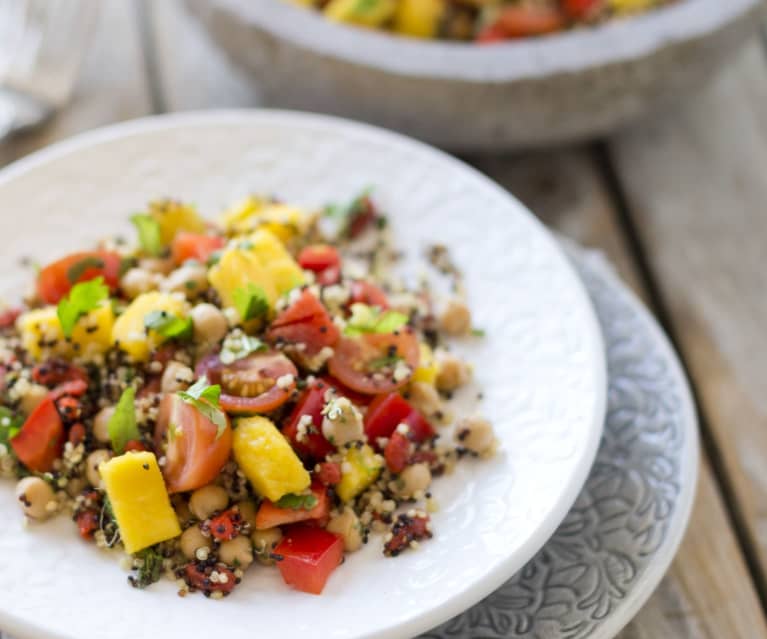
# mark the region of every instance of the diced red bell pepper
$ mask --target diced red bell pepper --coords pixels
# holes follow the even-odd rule
[[[187,584],[208,594],[215,591],[220,591],[225,595],[231,592],[239,581],[231,570],[224,564],[219,562],[212,566],[199,562],[189,562],[184,569],[184,576]],[[214,569],[220,575],[226,575],[226,581],[217,580],[215,583],[209,578]]]
[[[303,352],[310,357],[317,354],[325,347],[332,347],[339,339],[340,333],[321,302],[308,289],[303,291],[298,299],[274,319],[266,334],[268,340],[272,342],[281,341],[288,344],[296,344],[300,343],[305,345]]]
[[[341,261],[339,253],[334,247],[322,244],[306,246],[300,253],[298,257],[298,261],[301,268],[314,272],[317,283],[324,286],[334,284],[340,280],[341,272]]]
[[[205,264],[212,255],[218,250],[222,249],[225,244],[225,239],[220,236],[193,233],[184,231],[180,231],[176,235],[173,240],[171,248],[171,254],[173,261],[177,264],[181,264],[188,260],[196,260]]]
[[[267,499],[263,500],[256,515],[256,528],[262,530],[293,523],[310,520],[324,520],[329,514],[329,501],[326,487],[320,483],[316,483],[311,486],[311,493],[317,500],[315,506],[308,510],[302,508],[296,509],[279,507]]]
[[[209,523],[204,525],[209,531],[212,537],[219,541],[227,541],[233,539],[239,535],[245,523],[238,509],[230,508],[210,519]]]
[[[334,462],[324,462],[320,464],[316,474],[320,482],[327,486],[334,486],[341,482],[342,477],[341,464]]]
[[[317,460],[322,460],[336,448],[322,435],[321,428],[323,418],[321,412],[325,402],[324,397],[328,387],[325,383],[318,381],[303,392],[292,412],[283,431],[283,435],[288,438],[294,449],[301,457]],[[311,416],[312,425],[305,435],[298,439],[298,425],[303,415]]]
[[[93,534],[99,527],[99,514],[97,511],[89,509],[79,511],[75,517],[75,521],[78,527],[78,532],[83,539],[89,540],[93,538]]]
[[[392,434],[384,450],[384,456],[388,469],[395,474],[401,473],[407,465],[411,454],[412,443],[407,436],[395,430]]]
[[[65,438],[63,423],[52,398],[48,397],[40,403],[23,424],[19,433],[10,440],[10,444],[19,460],[30,470],[38,472],[46,472],[51,470],[54,462],[61,454]]]
[[[429,524],[430,519],[428,515],[411,517],[406,514],[399,514],[393,525],[391,531],[391,538],[384,544],[384,555],[395,557],[410,546],[410,541],[418,541],[432,537],[432,535]]]
[[[395,392],[377,396],[369,406],[364,421],[365,431],[369,440],[377,446],[377,438],[389,438],[401,422],[409,425],[409,437],[411,441],[420,442],[434,436],[435,430],[425,418],[399,394]]]
[[[342,561],[344,545],[341,537],[320,528],[297,525],[287,529],[282,540],[273,552],[285,583],[301,591],[313,594],[321,594],[330,575]]]

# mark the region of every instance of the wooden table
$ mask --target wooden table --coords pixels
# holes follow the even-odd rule
[[[767,369],[767,198],[767,60],[764,43],[756,39],[702,92],[606,140],[563,150],[502,157],[473,156],[467,159],[518,196],[550,226],[588,246],[602,249],[656,314],[676,344],[694,386],[700,412],[704,454],[696,504],[686,537],[668,575],[637,617],[620,635],[620,639],[767,639],[764,605],[767,601]],[[45,128],[0,146],[0,164],[83,130],[148,114],[187,109],[258,105],[258,97],[184,13],[178,0],[104,0],[101,19],[72,105]]]

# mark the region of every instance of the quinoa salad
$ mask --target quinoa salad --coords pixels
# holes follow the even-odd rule
[[[550,34],[570,29],[592,26],[614,19],[638,14],[670,4],[678,0],[286,0],[292,3],[317,10],[330,20],[368,28],[383,29],[395,34],[417,38],[469,41],[485,44]]]
[[[367,191],[348,202],[310,211],[271,199],[251,196],[207,222],[193,206],[174,200],[155,201],[132,218],[136,240],[114,238],[37,268],[33,285],[23,302],[0,311],[0,476],[15,480],[20,514],[30,528],[54,516],[70,517],[83,540],[118,557],[132,587],[144,588],[164,577],[175,581],[180,596],[196,591],[213,598],[226,597],[252,570],[276,570],[294,589],[318,595],[347,555],[373,543],[385,558],[413,551],[437,534],[430,516],[440,508],[430,489],[433,480],[462,463],[491,456],[497,445],[491,424],[479,414],[453,414],[452,393],[471,383],[472,367],[450,349],[457,341],[483,339],[467,307],[461,274],[442,245],[427,246],[428,269],[450,285],[438,296],[424,274],[408,287],[392,268],[398,259],[386,218]]]

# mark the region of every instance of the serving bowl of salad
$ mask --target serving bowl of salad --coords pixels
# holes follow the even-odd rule
[[[331,113],[387,126],[451,149],[505,149],[558,143],[604,134],[648,110],[681,97],[709,77],[759,25],[760,0],[633,0],[527,0],[513,1],[437,0],[303,1],[293,4],[284,0],[187,0],[187,6],[203,23],[214,41],[255,80],[268,104]]]
[[[0,173],[1,230],[11,248],[0,279],[5,305],[0,316],[0,549],[4,558],[0,627],[22,638],[214,635],[252,637],[254,622],[265,636],[411,637],[436,625],[483,598],[525,564],[559,524],[584,482],[599,440],[605,407],[605,366],[600,333],[583,287],[553,239],[523,206],[480,174],[435,150],[383,130],[326,117],[286,112],[215,112],[148,119],[97,131],[29,157]]]

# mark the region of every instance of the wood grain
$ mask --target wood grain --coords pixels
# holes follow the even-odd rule
[[[767,395],[764,384],[767,355],[767,282],[765,266],[767,232],[765,167],[767,160],[767,67],[761,44],[755,40],[711,86],[690,103],[637,126],[612,140],[610,147],[624,188],[636,231],[666,307],[670,323],[699,395],[702,413],[733,510],[758,569],[761,592],[767,593],[764,576],[767,572]]]

